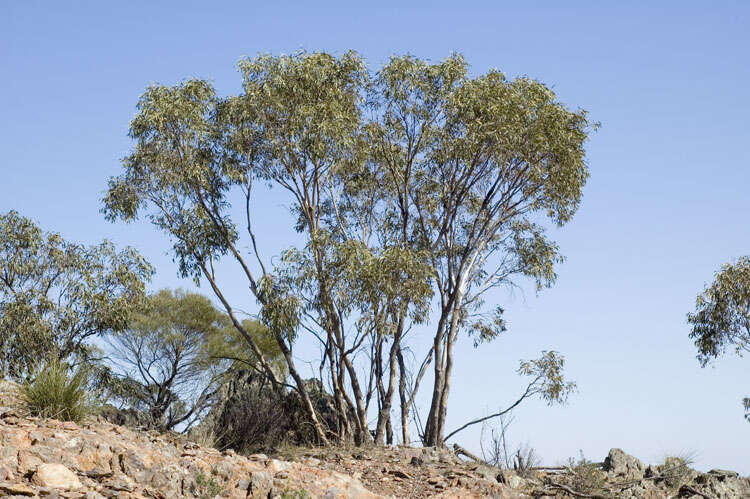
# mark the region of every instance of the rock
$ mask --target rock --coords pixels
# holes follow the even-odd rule
[[[648,478],[652,478],[659,475],[660,473],[658,467],[659,466],[652,465],[648,465],[645,470],[644,475],[644,477]]]
[[[411,479],[411,477],[406,473],[401,470],[397,469],[395,469],[390,471],[390,474],[399,478],[404,479]]]
[[[273,487],[273,480],[271,474],[267,472],[255,471],[250,474],[249,484],[246,490],[248,491],[248,497],[257,498],[266,497]]]
[[[502,470],[496,476],[496,481],[503,484],[513,489],[521,488],[526,485],[526,481],[520,477],[514,472],[510,470]]]
[[[729,477],[730,478],[738,478],[739,474],[737,472],[726,470],[717,469],[713,469],[709,471],[708,470],[708,474],[714,475],[718,478],[720,479]]]
[[[19,384],[6,380],[0,379],[0,407],[2,407],[0,413],[1,415],[4,411],[8,413],[12,412],[12,408],[17,407],[21,405],[20,386]]]
[[[0,482],[0,495],[23,496],[35,496],[36,494],[34,490],[25,485],[21,483]]]
[[[636,458],[627,454],[622,450],[618,448],[612,448],[609,452],[603,463],[603,470],[617,477],[621,477],[631,479],[638,479],[643,478],[645,470],[643,463]]]
[[[101,409],[100,414],[103,419],[113,424],[130,427],[131,428],[145,428],[151,426],[151,419],[146,413],[132,409],[120,409],[110,405],[104,405]]]
[[[54,463],[46,463],[38,466],[32,478],[33,483],[44,487],[48,487],[73,490],[80,489],[82,485],[79,479],[72,471],[62,464]]]
[[[719,499],[726,499],[740,497],[750,497],[750,477],[740,477],[739,474],[733,471],[719,470],[714,469],[706,473],[698,473],[691,482],[682,487],[681,492],[698,491],[706,495]]]

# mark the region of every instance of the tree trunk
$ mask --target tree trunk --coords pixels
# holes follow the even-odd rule
[[[397,366],[397,353],[400,347],[403,325],[403,321],[400,321],[394,336],[389,355],[388,365],[389,375],[388,387],[383,397],[382,404],[380,408],[376,430],[375,442],[379,445],[383,444],[387,425],[390,425],[392,401],[395,390]],[[392,442],[392,434],[390,439]]]
[[[406,390],[407,390],[407,382],[406,378],[407,374],[402,352],[400,346],[399,347],[397,355],[398,359],[400,376],[399,381],[399,393],[401,412],[401,422],[402,444],[406,446],[409,445],[410,440],[409,431],[409,422],[408,418],[409,406]]]
[[[434,377],[432,398],[430,410],[426,424],[424,434],[422,439],[425,446],[438,446],[438,426],[439,404],[443,387],[445,371],[442,346],[443,346],[444,329],[448,311],[445,306],[441,313],[433,345],[435,362],[434,371]]]

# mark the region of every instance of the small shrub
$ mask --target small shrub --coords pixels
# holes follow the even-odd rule
[[[689,481],[692,471],[689,466],[693,463],[694,459],[690,454],[675,456],[669,456],[665,457],[664,462],[659,468],[662,475],[667,486],[676,489],[680,488],[684,484]]]
[[[571,483],[572,487],[577,491],[589,494],[601,491],[605,484],[607,477],[605,473],[600,469],[600,465],[587,460],[581,450],[579,459],[577,461],[570,457],[567,466],[573,475]]]
[[[203,473],[197,473],[195,481],[197,495],[203,499],[212,499],[219,495],[223,492],[223,488],[219,484],[212,476],[208,476]]]
[[[69,375],[67,366],[59,362],[55,362],[50,364],[43,370],[30,382],[23,385],[21,391],[22,396],[31,414],[47,418],[53,418],[65,421],[79,422],[93,412],[93,406],[86,388],[87,380],[87,373],[82,368]]]
[[[528,478],[533,477],[533,468],[541,465],[541,460],[536,453],[535,449],[528,444],[522,444],[517,449],[514,458],[514,468],[521,477]]]

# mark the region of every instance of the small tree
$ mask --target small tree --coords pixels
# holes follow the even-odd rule
[[[189,428],[213,402],[224,363],[211,347],[217,338],[224,340],[230,324],[225,314],[216,309],[206,297],[198,294],[179,291],[162,290],[148,298],[146,311],[136,315],[128,329],[111,335],[110,340],[113,358],[124,374],[125,380],[130,388],[126,403],[148,414],[153,427],[162,430],[171,430],[180,425]]]
[[[727,348],[734,349],[739,356],[750,351],[750,255],[739,258],[734,264],[726,264],[715,276],[715,281],[696,298],[696,312],[688,314],[688,321],[692,327],[690,335],[699,351],[697,357],[703,368],[712,360],[727,352]],[[744,398],[745,418],[750,422],[750,398]]]
[[[65,241],[59,234],[43,232],[32,220],[12,211],[0,215],[0,376],[19,379],[28,378],[43,365],[61,360],[73,365],[87,362],[92,356],[92,347],[88,341],[91,337],[125,329],[133,313],[140,307],[145,297],[145,282],[150,279],[153,269],[133,248],[127,248],[118,252],[109,241],[89,247]]]

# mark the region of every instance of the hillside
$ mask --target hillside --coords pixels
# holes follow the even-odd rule
[[[522,477],[515,473],[461,460],[448,449],[387,447],[363,450],[354,448],[291,448],[282,450],[274,457],[260,454],[244,456],[200,446],[180,435],[137,430],[112,424],[97,416],[79,424],[27,416],[12,394],[12,386],[6,383],[0,390],[0,496],[88,498],[114,497],[155,498],[186,497],[374,498],[381,497],[484,497],[511,498],[536,497],[676,497],[717,498],[750,497],[750,479],[738,477],[736,473],[716,470],[704,474],[684,468],[678,476],[668,465],[647,467],[618,449],[613,449],[601,467],[567,468],[529,471]],[[597,485],[599,492],[583,492],[593,484]]]

